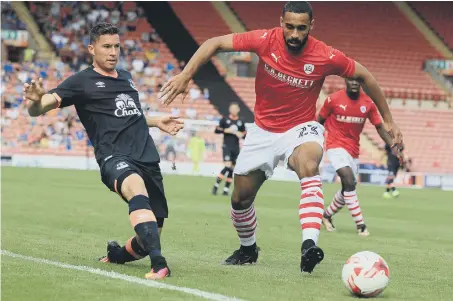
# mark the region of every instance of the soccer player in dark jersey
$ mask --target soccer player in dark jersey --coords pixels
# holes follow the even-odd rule
[[[24,95],[30,116],[39,116],[53,109],[74,105],[78,115],[93,145],[96,159],[99,164],[102,182],[112,191],[118,193],[128,205],[130,222],[136,233],[122,248],[117,242],[108,242],[107,254],[101,261],[121,264],[149,256],[151,261],[151,271],[144,276],[149,279],[163,279],[171,274],[165,258],[161,255],[160,234],[164,220],[169,215],[159,164],[160,159],[155,145],[149,133],[148,127],[157,127],[174,136],[183,126],[183,121],[173,117],[161,117],[151,118],[145,116],[140,106],[139,95],[130,73],[116,68],[120,53],[120,40],[118,28],[108,23],[100,23],[91,28],[89,51],[93,58],[93,65],[67,78],[56,88],[46,92],[43,87],[42,79],[36,80],[24,85]]]
[[[221,119],[215,130],[215,133],[224,135],[223,148],[223,158],[225,166],[220,173],[217,178],[212,191],[213,196],[217,194],[218,187],[223,179],[226,178],[223,193],[223,195],[228,196],[229,194],[229,190],[233,177],[233,172],[240,150],[240,146],[239,139],[242,139],[245,135],[246,130],[244,121],[239,118],[240,109],[238,103],[231,103],[229,107],[229,116]]]
[[[388,175],[386,181],[387,188],[383,195],[384,199],[389,199],[392,197],[397,197],[401,194],[397,191],[394,185],[394,180],[397,175],[398,171],[401,167],[402,156],[395,155],[395,149],[388,144],[385,145],[385,150],[387,154],[387,165]]]

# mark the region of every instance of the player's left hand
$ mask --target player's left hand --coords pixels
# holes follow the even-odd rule
[[[399,128],[394,121],[390,121],[392,122],[384,122],[384,127],[385,129],[392,139],[393,145],[392,143],[392,148],[396,147],[399,152],[403,149],[403,136]]]
[[[182,129],[184,128],[184,121],[182,120],[177,116],[163,116],[157,125],[160,130],[174,136],[175,135]]]

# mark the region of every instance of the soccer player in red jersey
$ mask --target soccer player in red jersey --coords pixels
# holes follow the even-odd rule
[[[402,141],[402,134],[394,122],[383,93],[373,76],[362,65],[347,57],[341,52],[312,37],[310,33],[314,23],[312,9],[308,2],[289,2],[284,6],[280,21],[280,27],[227,35],[211,38],[202,44],[181,73],[172,78],[162,87],[160,98],[164,104],[169,104],[179,95],[185,96],[189,82],[200,67],[207,62],[218,52],[233,52],[242,51],[255,52],[260,60],[257,68],[255,89],[256,93],[255,123],[247,129],[247,135],[234,171],[234,190],[231,197],[231,216],[241,244],[240,248],[225,260],[224,264],[237,265],[256,262],[258,257],[255,232],[257,221],[253,203],[260,187],[272,174],[279,161],[283,160],[286,167],[296,172],[300,180],[301,194],[298,210],[302,229],[301,271],[311,273],[314,268],[324,257],[322,249],[317,246],[324,208],[322,187],[318,168],[323,156],[324,127],[316,121],[316,104],[323,82],[328,75],[336,75],[348,78],[355,78],[364,85],[379,109],[384,119],[384,126],[394,139],[393,143],[398,146]]]
[[[330,95],[325,101],[318,116],[318,122],[326,127],[327,134],[326,145],[327,155],[341,180],[342,188],[335,195],[329,207],[324,211],[323,218],[323,222],[328,232],[336,231],[332,221],[332,216],[346,205],[356,223],[358,234],[362,236],[368,236],[369,233],[365,224],[357,196],[356,187],[358,176],[360,145],[360,135],[368,118],[375,127],[377,131],[386,144],[392,145],[392,139],[384,128],[381,117],[378,112],[376,106],[370,97],[361,91],[359,82],[354,79],[346,79],[346,89],[341,90]]]

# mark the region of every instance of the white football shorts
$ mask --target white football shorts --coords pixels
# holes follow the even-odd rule
[[[262,170],[265,174],[267,178],[271,177],[275,168],[278,164],[280,160],[284,160],[284,166],[288,169],[288,160],[295,148],[304,143],[309,142],[317,142],[323,149],[324,139],[324,127],[317,122],[313,121],[298,125],[283,133],[275,133],[267,131],[254,124],[247,128],[247,135],[242,149],[240,152],[234,171],[235,174],[242,175],[246,175],[252,171],[257,170]]]
[[[359,165],[359,159],[357,158],[352,158],[352,156],[343,148],[334,148],[332,149],[328,149],[326,153],[328,158],[332,164],[336,171],[337,171],[342,168],[348,166],[352,169],[356,179],[358,179]]]

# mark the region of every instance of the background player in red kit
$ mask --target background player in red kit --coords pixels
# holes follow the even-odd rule
[[[328,232],[335,230],[332,220],[332,216],[340,210],[346,204],[356,224],[359,235],[364,236],[369,235],[358,200],[356,190],[356,185],[358,177],[360,142],[360,135],[367,119],[376,127],[377,131],[386,144],[392,144],[392,139],[384,128],[381,117],[375,105],[368,95],[362,92],[358,81],[351,79],[346,79],[346,89],[333,93],[325,100],[318,117],[318,122],[324,125],[327,132],[327,139],[326,143],[327,155],[341,180],[342,188],[335,195],[330,205],[325,211],[323,215],[323,222]]]
[[[384,95],[372,75],[361,65],[337,50],[308,35],[314,24],[312,9],[308,2],[288,2],[283,9],[279,27],[211,38],[202,44],[181,73],[169,80],[162,88],[160,98],[166,104],[170,104],[179,94],[186,95],[188,84],[198,69],[218,52],[227,51],[244,51],[255,52],[260,59],[257,69],[256,84],[255,124],[248,128],[246,138],[234,171],[234,189],[231,199],[231,216],[241,244],[240,248],[225,260],[225,264],[238,265],[256,262],[258,257],[255,233],[257,222],[253,203],[259,189],[266,179],[271,176],[280,159],[284,161],[285,166],[297,173],[301,184],[301,195],[299,209],[299,215],[302,228],[302,241],[301,271],[311,273],[314,268],[324,257],[324,253],[317,245],[324,208],[323,195],[318,167],[323,155],[324,127],[315,120],[316,104],[325,76],[336,75],[348,78],[356,78],[366,87],[369,94],[376,103],[384,119],[384,125],[394,138],[394,143],[401,143],[402,136],[398,128],[394,123]]]

